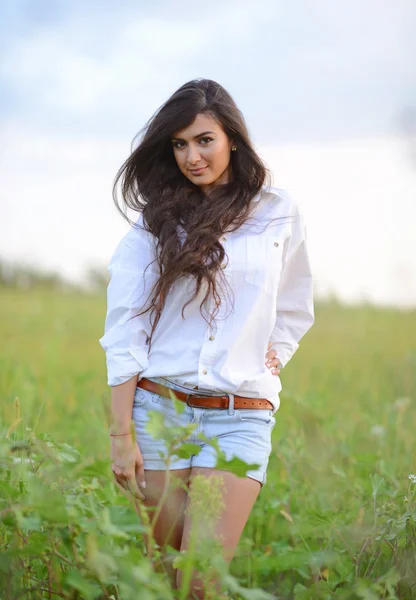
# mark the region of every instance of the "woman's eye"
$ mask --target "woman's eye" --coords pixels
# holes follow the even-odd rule
[[[184,142],[176,141],[178,142],[173,142],[173,147],[179,149],[181,149],[183,146]],[[206,141],[207,142],[202,145],[208,145],[209,142],[213,140],[214,139],[209,137],[205,137],[200,139],[200,142]]]

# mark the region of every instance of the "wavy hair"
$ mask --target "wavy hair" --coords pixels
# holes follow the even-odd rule
[[[120,183],[123,204],[134,211],[143,213],[143,228],[156,237],[156,258],[159,268],[159,277],[151,292],[150,306],[136,315],[142,314],[150,310],[151,334],[147,340],[150,345],[170,288],[178,278],[190,276],[196,280],[195,293],[182,308],[182,318],[186,306],[198,296],[204,279],[209,286],[199,308],[201,308],[212,292],[216,306],[210,320],[215,319],[221,300],[217,290],[216,274],[222,273],[221,265],[226,254],[219,238],[226,232],[236,230],[247,220],[252,206],[251,201],[270,180],[270,172],[254,149],[247,128],[244,117],[231,96],[219,83],[209,79],[195,79],[184,84],[158,109],[135,138],[141,135],[139,143],[117,173],[113,188],[113,198],[117,208],[128,221],[133,224],[118,204],[117,187]],[[197,185],[184,176],[176,163],[171,140],[174,133],[192,124],[197,115],[202,113],[212,117],[218,122],[230,140],[237,145],[238,151],[229,153],[233,179],[229,183],[212,186],[208,195]],[[179,235],[180,227],[186,233],[183,243]]]

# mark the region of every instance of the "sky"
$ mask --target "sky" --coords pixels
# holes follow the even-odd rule
[[[345,302],[367,301],[398,306],[416,306],[416,253],[413,248],[416,193],[415,130],[405,129],[403,116],[416,109],[416,82],[414,74],[416,4],[413,0],[332,2],[320,0],[212,1],[208,4],[166,1],[139,2],[18,0],[0,7],[0,257],[58,271],[70,279],[81,280],[89,265],[105,266],[116,244],[129,226],[113,205],[111,189],[116,172],[129,154],[133,138],[168,97],[185,82],[200,76],[217,80],[229,91],[244,114],[254,146],[272,170],[276,187],[288,187],[295,193],[306,218],[316,294],[324,296],[334,293]]]

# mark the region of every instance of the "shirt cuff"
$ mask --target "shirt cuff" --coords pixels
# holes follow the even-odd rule
[[[149,365],[148,356],[148,345],[141,347],[134,347],[126,349],[110,350],[106,350],[106,358],[108,382],[108,386],[117,386],[129,380],[136,375],[138,375],[146,369]]]
[[[299,347],[299,343],[291,343],[279,341],[280,342],[274,342],[270,339],[271,345],[269,350],[274,349],[277,357],[280,361],[283,369]]]

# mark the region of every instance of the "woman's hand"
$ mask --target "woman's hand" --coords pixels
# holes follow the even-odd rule
[[[266,354],[266,363],[265,363],[268,368],[272,368],[272,374],[278,376],[280,373],[280,369],[277,368],[278,365],[280,365],[280,360],[277,356],[276,350],[273,349],[268,351]],[[268,348],[270,348],[271,344],[271,342],[268,343]]]
[[[141,452],[137,443],[133,443],[131,434],[124,436],[111,436],[111,451],[112,469],[117,485],[128,491],[137,498],[144,500],[145,498],[138,486],[138,482],[141,487],[146,487],[144,473],[144,462]]]

